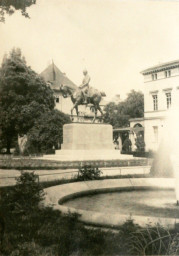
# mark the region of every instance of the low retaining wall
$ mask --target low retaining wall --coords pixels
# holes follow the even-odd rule
[[[173,218],[162,218],[147,216],[134,216],[115,214],[103,213],[101,212],[87,211],[61,205],[65,200],[86,194],[108,192],[113,191],[126,190],[154,188],[163,189],[169,189],[174,188],[174,180],[166,178],[140,178],[136,179],[117,179],[101,180],[82,182],[73,183],[62,185],[52,187],[45,189],[46,195],[44,202],[44,206],[51,206],[55,209],[60,210],[64,214],[73,213],[77,213],[80,215],[79,220],[85,223],[94,225],[114,228],[119,226],[129,219],[131,218],[135,221],[133,222],[145,227],[147,224],[155,225],[158,223],[166,227],[173,228],[178,222],[179,224],[179,219]]]
[[[66,180],[74,178],[78,175],[78,169],[63,169],[61,170],[42,170],[32,171],[36,174],[39,175],[39,181],[41,182],[45,182],[61,180]],[[107,177],[114,176],[121,176],[121,177],[125,175],[146,175],[150,173],[150,166],[136,166],[132,167],[123,167],[101,168],[99,169],[103,171],[101,176],[109,176]],[[21,172],[17,170],[6,170],[0,169],[0,187],[12,186],[16,184],[16,178],[20,176]],[[24,171],[31,172],[31,170],[30,170],[26,170]]]

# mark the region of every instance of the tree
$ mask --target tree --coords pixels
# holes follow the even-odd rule
[[[112,128],[123,127],[129,126],[129,119],[131,118],[142,117],[144,113],[144,97],[142,92],[137,92],[134,90],[132,90],[124,101],[117,104],[113,103],[115,102],[109,102],[111,103],[107,104],[104,110],[105,110],[104,121],[107,123],[109,123],[114,127]]]
[[[13,49],[8,56],[4,56],[4,57],[0,71],[0,114],[1,112],[0,121],[0,125],[1,135],[7,149],[7,153],[10,153],[10,148],[14,137],[17,137],[17,133],[21,135],[25,134],[32,128],[34,124],[36,119],[40,117],[41,114],[54,109],[54,100],[53,91],[48,87],[43,79],[29,67],[26,64],[25,58],[22,55],[20,49]]]
[[[29,16],[27,12],[26,13],[26,8],[32,6],[30,5],[36,4],[36,0],[0,0],[0,22],[5,22],[5,14],[11,15],[14,14],[15,11],[20,10],[22,15],[26,17],[27,18],[29,18]]]
[[[33,127],[29,130],[28,134],[28,138],[27,151],[37,153],[41,152],[46,153],[54,147],[58,148],[58,144],[62,144],[63,125],[70,122],[70,117],[67,115],[57,110],[54,110],[46,112],[45,113],[41,115],[39,119],[36,119],[36,120]]]
[[[110,103],[106,105],[105,109],[104,122],[109,123],[114,127],[112,128],[122,127],[124,127],[128,126],[129,122],[128,123],[129,117],[129,116],[124,114],[123,111],[123,105],[122,103],[116,104],[114,102],[110,102]]]
[[[16,213],[27,214],[38,208],[41,201],[43,201],[45,195],[41,185],[38,181],[39,177],[32,172],[30,173],[26,172],[22,172],[20,176],[16,178],[16,184],[10,191],[6,198],[6,203],[4,199],[0,202],[3,204],[7,203],[6,204],[10,211]]]
[[[125,104],[125,108],[124,112],[128,115],[131,117],[129,118],[143,117],[144,115],[144,97],[143,93],[139,91],[140,92],[134,91],[136,90],[131,90],[130,94],[129,92],[127,98],[124,102]]]
[[[139,152],[144,152],[145,150],[145,144],[143,136],[140,134],[139,133],[136,139],[135,145],[136,145],[138,153]]]

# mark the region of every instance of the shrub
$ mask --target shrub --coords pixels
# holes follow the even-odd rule
[[[78,174],[77,180],[83,181],[88,180],[92,180],[99,179],[102,173],[102,171],[97,168],[99,167],[94,167],[90,165],[85,165],[85,166],[79,169]]]
[[[172,237],[169,231],[158,224],[157,223],[155,227],[153,227],[149,225],[145,228],[140,228],[137,230],[129,234],[128,245],[130,249],[130,254],[139,255],[168,255],[168,252],[172,241]]]
[[[46,248],[41,247],[35,243],[33,242],[24,242],[26,243],[19,244],[17,249],[16,249],[9,255],[12,256],[51,256],[55,254],[55,248],[51,247],[50,248],[46,247]]]
[[[144,152],[145,150],[145,144],[144,139],[142,135],[138,135],[140,136],[137,136],[135,144],[137,148],[137,152]]]
[[[39,203],[44,199],[44,195],[45,195],[41,186],[39,182],[38,181],[38,175],[36,175],[32,172],[30,173],[26,172],[22,172],[20,176],[16,178],[17,183],[16,184],[8,193],[4,193],[1,200],[0,205],[2,211],[5,212],[13,212],[18,214],[19,213],[27,214],[32,211],[36,208],[38,208]]]

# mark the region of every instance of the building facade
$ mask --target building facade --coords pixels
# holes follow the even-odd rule
[[[69,114],[73,105],[70,98],[63,98],[63,97],[60,91],[60,85],[66,85],[74,89],[78,88],[77,87],[66,75],[66,74],[60,71],[57,66],[53,63],[50,65],[40,74],[49,85],[54,92],[55,102],[55,108],[64,113]]]
[[[157,150],[162,140],[163,136],[169,136],[169,134],[164,134],[164,130],[166,123],[166,119],[170,108],[172,104],[172,101],[174,94],[177,95],[179,91],[179,60],[156,65],[141,72],[144,78],[144,115],[145,137],[146,151],[152,150],[155,151]]]

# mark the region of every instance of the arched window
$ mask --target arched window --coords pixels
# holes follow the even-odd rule
[[[138,123],[134,125],[134,128],[139,127],[144,127],[139,123]]]

